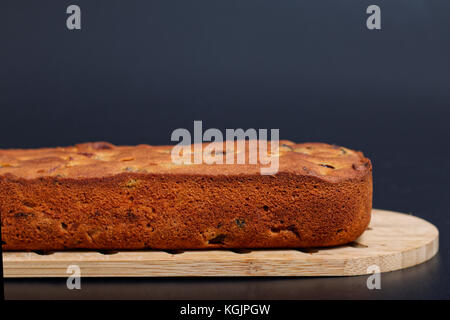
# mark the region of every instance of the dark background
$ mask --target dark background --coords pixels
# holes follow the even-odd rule
[[[91,298],[266,298],[450,298],[450,239],[448,233],[450,156],[450,2],[442,0],[339,1],[325,0],[262,0],[36,1],[2,0],[0,7],[0,148],[22,148],[67,145],[87,141],[105,140],[117,144],[169,144],[171,131],[180,127],[192,130],[194,120],[203,120],[203,128],[279,128],[281,138],[296,141],[324,141],[364,151],[374,164],[374,207],[410,213],[425,218],[440,229],[440,252],[436,258],[418,267],[382,275],[382,290],[373,293],[365,287],[366,277],[289,279],[98,279],[84,280],[84,290],[75,293],[67,291],[64,280],[5,280],[5,297]],[[66,27],[66,7],[71,4],[80,5],[82,13],[82,31],[69,31]],[[381,6],[382,30],[369,31],[366,27],[366,9],[371,3]]]

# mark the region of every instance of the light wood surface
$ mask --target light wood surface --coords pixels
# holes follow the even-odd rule
[[[163,251],[126,251],[109,254],[89,251],[81,252],[56,252],[46,255],[30,252],[3,252],[3,275],[8,278],[33,277],[68,277],[67,268],[71,265],[79,265],[82,277],[147,277],[200,276],[347,276],[368,274],[374,271],[367,268],[376,264],[382,273],[405,268],[419,264],[432,258],[438,252],[438,231],[436,227],[422,219],[406,214],[374,209],[370,226],[361,237],[351,244],[332,248],[275,250],[254,250],[239,253],[228,250],[187,251],[180,253],[171,253]]]

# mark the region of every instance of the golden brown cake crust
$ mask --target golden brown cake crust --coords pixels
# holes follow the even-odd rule
[[[0,203],[3,250],[124,249],[145,249],[256,248],[333,246],[353,241],[364,231],[369,223],[372,204],[372,169],[370,161],[361,153],[346,148],[320,143],[295,144],[289,141],[280,141],[278,174],[266,176],[260,174],[261,165],[211,165],[205,164],[177,165],[172,162],[170,152],[173,146],[117,146],[104,142],[87,143],[61,148],[0,150]],[[247,152],[249,148],[241,149],[235,152]]]

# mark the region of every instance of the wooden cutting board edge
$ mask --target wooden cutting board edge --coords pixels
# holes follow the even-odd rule
[[[238,253],[228,250],[193,250],[175,254],[163,251],[123,251],[107,255],[93,251],[77,251],[57,252],[45,256],[34,252],[3,252],[3,270],[5,278],[52,277],[69,277],[72,273],[67,267],[75,265],[80,267],[80,277],[169,277],[264,276],[350,276],[370,274],[374,272],[387,272],[411,267],[429,260],[438,253],[439,241],[439,231],[434,225],[420,218],[407,214],[383,210],[374,209],[371,223],[365,233],[353,243],[333,248],[319,248],[311,250],[280,249],[254,250],[244,253]]]

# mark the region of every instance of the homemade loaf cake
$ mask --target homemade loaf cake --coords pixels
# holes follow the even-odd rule
[[[23,150],[16,149],[0,150],[0,199],[2,250],[43,250],[92,249],[104,250],[133,249],[272,248],[313,247],[332,246],[351,242],[363,233],[370,221],[372,201],[372,163],[361,153],[342,147],[320,143],[295,144],[289,141],[280,141],[279,153],[275,155],[279,160],[279,172],[273,175],[260,175],[260,164],[174,164],[171,159],[172,146],[117,146],[104,142],[86,143],[68,147]],[[250,151],[237,148],[236,153]]]

